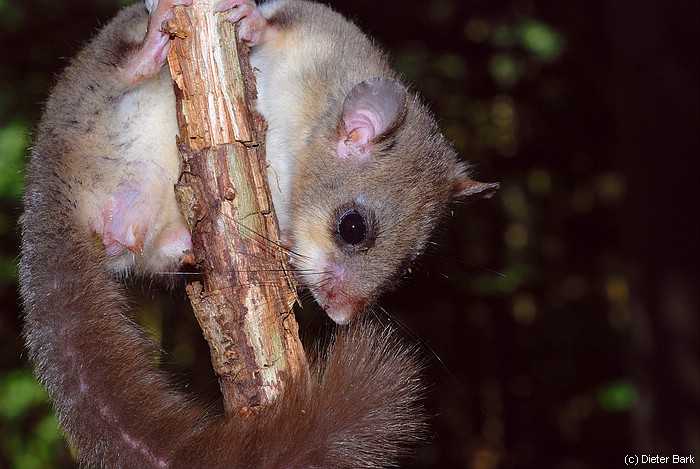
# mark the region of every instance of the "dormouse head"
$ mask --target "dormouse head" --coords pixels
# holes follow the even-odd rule
[[[292,260],[299,278],[311,291],[317,301],[336,323],[346,324],[371,306],[380,294],[393,287],[398,277],[424,249],[438,221],[453,201],[491,196],[499,185],[476,182],[468,177],[466,165],[458,160],[456,153],[440,132],[434,119],[424,105],[394,78],[375,77],[354,85],[336,108],[329,111],[338,121],[331,135],[315,132],[306,150],[304,179],[297,178],[292,196]]]

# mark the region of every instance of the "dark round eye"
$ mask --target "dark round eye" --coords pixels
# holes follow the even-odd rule
[[[361,243],[365,238],[367,232],[367,228],[363,217],[357,211],[351,210],[342,215],[337,225],[337,231],[342,239],[349,244],[356,245]]]

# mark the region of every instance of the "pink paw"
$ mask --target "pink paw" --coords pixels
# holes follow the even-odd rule
[[[170,44],[170,37],[161,31],[163,23],[173,18],[173,8],[177,6],[189,6],[193,0],[152,0],[149,4],[151,12],[147,33],[139,50],[131,56],[122,69],[122,73],[125,81],[130,84],[134,84],[157,74],[165,62]],[[150,3],[157,1],[155,6]]]
[[[116,258],[130,251],[142,260],[143,256],[144,237],[145,233],[143,227],[138,221],[133,219],[133,214],[138,213],[135,209],[139,202],[139,193],[132,189],[120,189],[91,225],[92,230],[101,237],[105,248],[106,255],[111,258]]]
[[[108,261],[116,271],[129,271],[136,270],[148,273],[155,273],[175,269],[183,262],[193,263],[191,250],[192,244],[189,228],[179,213],[174,198],[165,200],[154,200],[152,193],[143,192],[144,187],[132,182],[119,185],[106,204],[102,205],[90,222],[90,227],[94,234],[102,240]]]
[[[252,0],[222,0],[217,6],[217,11],[227,13],[227,19],[231,22],[238,22],[238,37],[247,44],[253,46],[258,44],[263,41],[263,37],[265,33],[267,25],[267,21],[261,14]]]

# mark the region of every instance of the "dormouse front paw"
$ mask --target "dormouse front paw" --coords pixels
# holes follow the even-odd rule
[[[226,13],[228,20],[232,22],[238,22],[238,38],[250,46],[253,46],[263,42],[265,33],[267,29],[267,21],[260,12],[253,1],[249,0],[222,0],[217,6],[217,11]]]

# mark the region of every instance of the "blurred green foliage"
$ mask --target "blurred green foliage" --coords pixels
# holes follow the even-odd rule
[[[28,144],[28,130],[26,125],[15,122],[6,125],[0,128],[0,155],[4,155],[0,161],[0,196],[14,198],[18,198],[22,192],[24,175],[23,172],[23,162]]]
[[[56,456],[65,451],[65,445],[54,415],[47,411],[49,407],[48,397],[39,383],[26,371],[10,371],[0,375],[0,420],[3,424],[0,428],[0,447],[6,467],[13,469],[50,468],[60,467],[62,460]]]
[[[607,410],[616,411],[628,411],[634,407],[638,402],[638,393],[633,383],[626,381],[619,381],[603,387],[597,392],[597,399],[601,407]]]

